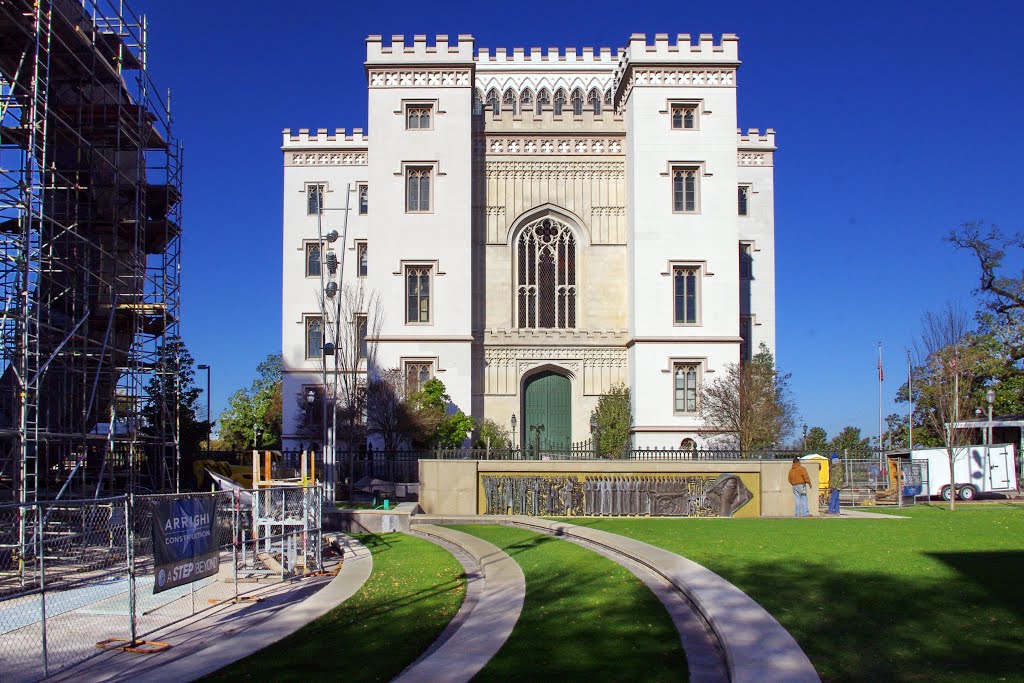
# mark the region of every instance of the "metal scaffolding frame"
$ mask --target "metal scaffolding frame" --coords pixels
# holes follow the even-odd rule
[[[179,334],[182,145],[173,136],[169,97],[159,96],[147,70],[147,20],[119,0],[0,0],[0,359],[0,498],[26,503],[48,498],[93,497],[128,491],[173,489],[178,479],[177,357],[164,342]]]

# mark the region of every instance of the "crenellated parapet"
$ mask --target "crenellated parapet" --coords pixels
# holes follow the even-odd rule
[[[668,34],[656,34],[653,42],[649,42],[645,34],[631,34],[628,48],[623,51],[613,75],[614,102],[616,108],[622,110],[633,87],[653,87],[734,88],[736,84],[736,70],[740,63],[738,56],[738,38],[735,34],[725,33],[717,44],[711,34],[701,34],[695,43],[689,34],[678,34],[674,43],[669,40]]]
[[[377,64],[395,65],[400,64],[416,65],[436,63],[471,63],[474,58],[474,37],[468,34],[460,34],[454,42],[450,41],[449,35],[439,34],[430,42],[425,35],[414,35],[411,43],[406,41],[404,35],[392,35],[389,44],[385,46],[382,35],[369,35],[366,40],[367,54],[366,61],[367,67]]]
[[[510,54],[506,48],[496,48],[493,53],[487,48],[482,48],[478,51],[476,59],[478,68],[508,65],[520,66],[554,64],[562,68],[575,68],[580,66],[595,65],[614,68],[624,51],[621,47],[615,50],[607,47],[596,48],[584,47],[579,51],[574,47],[565,48],[551,47],[545,50],[539,47],[526,48],[516,47]]]
[[[603,108],[599,111],[588,105],[577,116],[568,106],[556,115],[550,106],[542,106],[539,114],[534,105],[529,108],[520,108],[515,111],[506,108],[498,113],[493,112],[490,104],[484,104],[477,109],[484,125],[484,130],[488,133],[512,132],[526,134],[552,132],[591,131],[624,134],[625,130],[623,117],[609,108]]]
[[[775,129],[767,128],[763,134],[757,128],[750,128],[745,135],[737,128],[737,165],[749,167],[773,167],[773,154],[777,148],[775,144]]]
[[[350,134],[343,128],[335,129],[332,135],[326,129],[322,128],[311,134],[309,129],[302,128],[293,134],[290,128],[285,128],[283,132],[282,150],[285,154],[285,166],[367,166],[369,140],[361,128],[354,128]]]

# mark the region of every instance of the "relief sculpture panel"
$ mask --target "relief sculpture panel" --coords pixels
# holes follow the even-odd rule
[[[688,517],[746,517],[759,515],[759,475],[755,473],[687,474],[542,474],[517,473],[513,474],[484,474],[480,475],[479,514],[547,516],[663,516]]]

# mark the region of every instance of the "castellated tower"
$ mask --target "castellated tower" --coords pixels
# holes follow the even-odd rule
[[[634,447],[706,447],[715,437],[699,418],[699,389],[764,343],[774,350],[774,238],[773,175],[774,131],[738,133],[736,106],[737,37],[681,36],[672,41],[660,33],[652,41],[634,34],[625,48],[474,50],[473,37],[391,37],[389,46],[377,35],[367,39],[368,112],[372,142],[360,132],[285,133],[284,319],[285,447],[319,443],[322,431],[298,397],[323,391],[326,381],[318,296],[330,251],[344,262],[343,286],[362,290],[364,303],[375,297],[380,309],[367,329],[363,310],[340,316],[341,326],[356,325],[375,352],[355,363],[357,376],[397,368],[411,389],[433,376],[443,380],[455,407],[510,428],[515,415],[515,442],[557,452],[589,438],[589,418],[601,394],[620,382],[632,389]],[[350,189],[346,243],[327,244],[318,237],[342,226],[346,184]]]

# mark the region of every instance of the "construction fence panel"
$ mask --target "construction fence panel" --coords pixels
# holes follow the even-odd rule
[[[870,457],[866,458],[845,458],[840,461],[845,473],[843,490],[840,495],[840,505],[855,507],[864,506],[890,506],[911,505],[921,502],[927,502],[928,480],[927,463],[900,458],[889,458]],[[827,506],[827,498],[823,504]]]
[[[2,681],[37,681],[101,652],[100,646],[117,647],[140,642],[161,629],[276,582],[321,569],[323,487],[288,487],[248,491],[125,496],[101,500],[46,502],[0,506],[0,660]],[[162,591],[155,591],[156,565],[153,549],[154,505],[165,500],[197,499],[217,502],[213,530],[218,565],[217,574]]]

